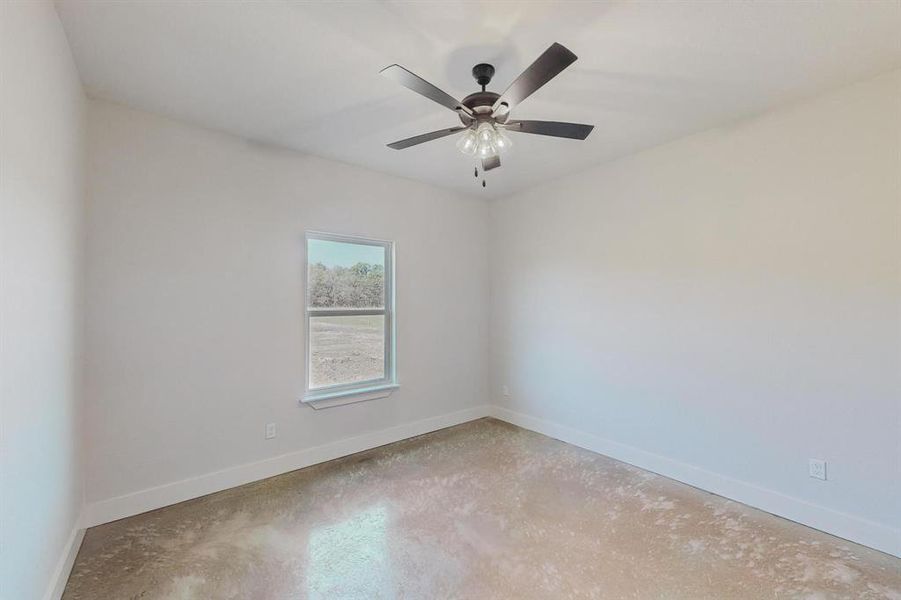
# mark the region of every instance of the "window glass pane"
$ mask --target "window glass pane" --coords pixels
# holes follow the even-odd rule
[[[310,308],[383,308],[385,296],[385,247],[317,239],[309,239],[308,244],[308,270],[309,304]]]
[[[331,316],[310,318],[310,389],[314,388],[379,379],[384,378],[385,315],[374,316]]]

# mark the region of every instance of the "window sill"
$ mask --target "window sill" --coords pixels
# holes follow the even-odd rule
[[[366,388],[334,392],[312,393],[305,396],[300,402],[306,404],[315,409],[319,409],[349,404],[382,398],[390,396],[393,392],[399,388],[399,384],[385,384]]]

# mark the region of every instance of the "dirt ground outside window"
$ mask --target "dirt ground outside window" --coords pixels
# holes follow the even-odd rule
[[[310,387],[317,388],[384,378],[384,315],[375,316],[334,316],[310,318],[311,376]]]

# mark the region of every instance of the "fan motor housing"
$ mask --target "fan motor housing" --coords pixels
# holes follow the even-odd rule
[[[490,112],[494,104],[500,96],[499,94],[492,92],[483,91],[479,92],[476,92],[465,97],[460,103],[469,108],[477,114],[484,112]]]

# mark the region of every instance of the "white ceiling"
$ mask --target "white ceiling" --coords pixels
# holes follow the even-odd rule
[[[893,0],[814,2],[809,1],[759,2],[421,2],[157,1],[61,0],[57,5],[88,94],[189,121],[208,127],[481,196],[496,197],[799,98],[901,66],[901,2]],[[398,152],[384,147],[387,142],[459,124],[455,114],[378,75],[382,67],[398,62],[459,99],[477,88],[469,70],[483,60],[495,64],[497,73],[489,89],[500,92],[535,58],[555,40],[570,48],[580,59],[516,109],[513,118],[584,122],[597,126],[585,142],[511,133],[515,146],[482,190],[472,176],[472,160],[457,152],[453,136]]]

